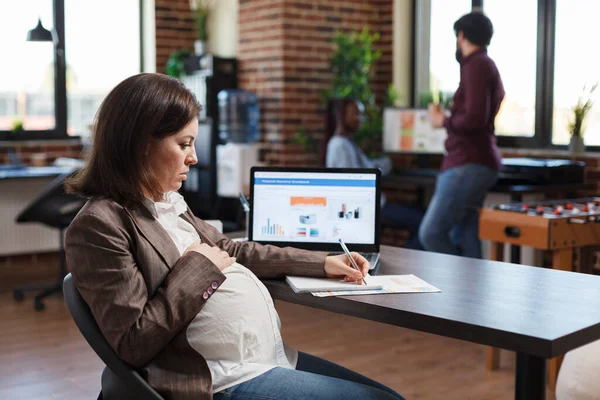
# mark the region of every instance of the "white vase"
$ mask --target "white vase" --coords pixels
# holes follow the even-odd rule
[[[569,151],[573,153],[581,153],[585,152],[585,146],[584,141],[582,136],[571,136],[571,138],[569,144]]]
[[[199,56],[205,54],[207,51],[207,41],[197,40],[194,42],[194,48],[195,54]]]

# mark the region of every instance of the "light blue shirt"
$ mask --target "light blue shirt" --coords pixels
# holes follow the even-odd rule
[[[386,157],[377,158],[373,159],[369,159],[360,148],[353,143],[349,138],[337,135],[330,138],[327,146],[326,161],[326,167],[331,168],[378,168],[382,171],[382,175],[386,175],[391,172],[392,166],[391,160]]]
[[[326,168],[379,168],[384,176],[392,170],[392,162],[388,157],[384,157],[372,159],[368,158],[361,149],[348,138],[343,136],[334,135],[330,139],[327,146],[326,159]],[[386,199],[382,192],[381,199],[381,208],[386,204]]]

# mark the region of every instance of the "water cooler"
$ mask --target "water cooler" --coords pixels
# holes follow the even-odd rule
[[[259,164],[259,149],[258,145],[259,137],[259,108],[256,94],[249,91],[237,90],[223,90],[217,94],[220,118],[218,127],[220,143],[217,147],[217,193],[219,197],[238,199],[239,193],[248,193],[250,168]]]

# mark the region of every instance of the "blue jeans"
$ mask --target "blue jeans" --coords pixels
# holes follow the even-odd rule
[[[320,358],[299,352],[298,364],[295,370],[276,367],[257,377],[219,392],[213,395],[213,400],[272,400],[276,399],[293,400],[334,400],[338,399],[393,400],[403,399],[404,398],[389,388],[357,373]]]
[[[429,251],[475,258],[481,258],[481,245],[478,234],[479,224],[479,211],[483,205],[487,193],[496,183],[498,176],[498,171],[482,165],[474,164],[468,164],[449,169],[440,174],[437,179],[435,192],[427,210],[419,231],[419,238],[425,249]]]
[[[423,248],[419,240],[419,228],[425,213],[422,208],[408,205],[391,203],[386,203],[381,209],[381,220],[382,224],[388,224],[395,227],[405,228],[409,233],[409,237],[404,247],[412,249],[422,250]]]

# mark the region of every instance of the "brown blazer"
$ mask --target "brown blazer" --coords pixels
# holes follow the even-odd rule
[[[219,287],[226,278],[216,266],[200,253],[192,252],[180,257],[178,250],[166,232],[146,207],[127,208],[107,199],[89,200],[67,229],[65,243],[66,258],[76,286],[89,306],[101,330],[116,353],[125,361],[140,369],[149,383],[167,399],[212,399],[211,375],[206,362],[186,341],[186,328],[210,297],[208,287]],[[189,210],[181,216],[193,225],[204,243],[219,246],[261,278],[282,278],[287,275],[323,276],[326,253],[310,252],[296,249],[265,246],[250,242],[234,242],[203,221],[195,217]]]

